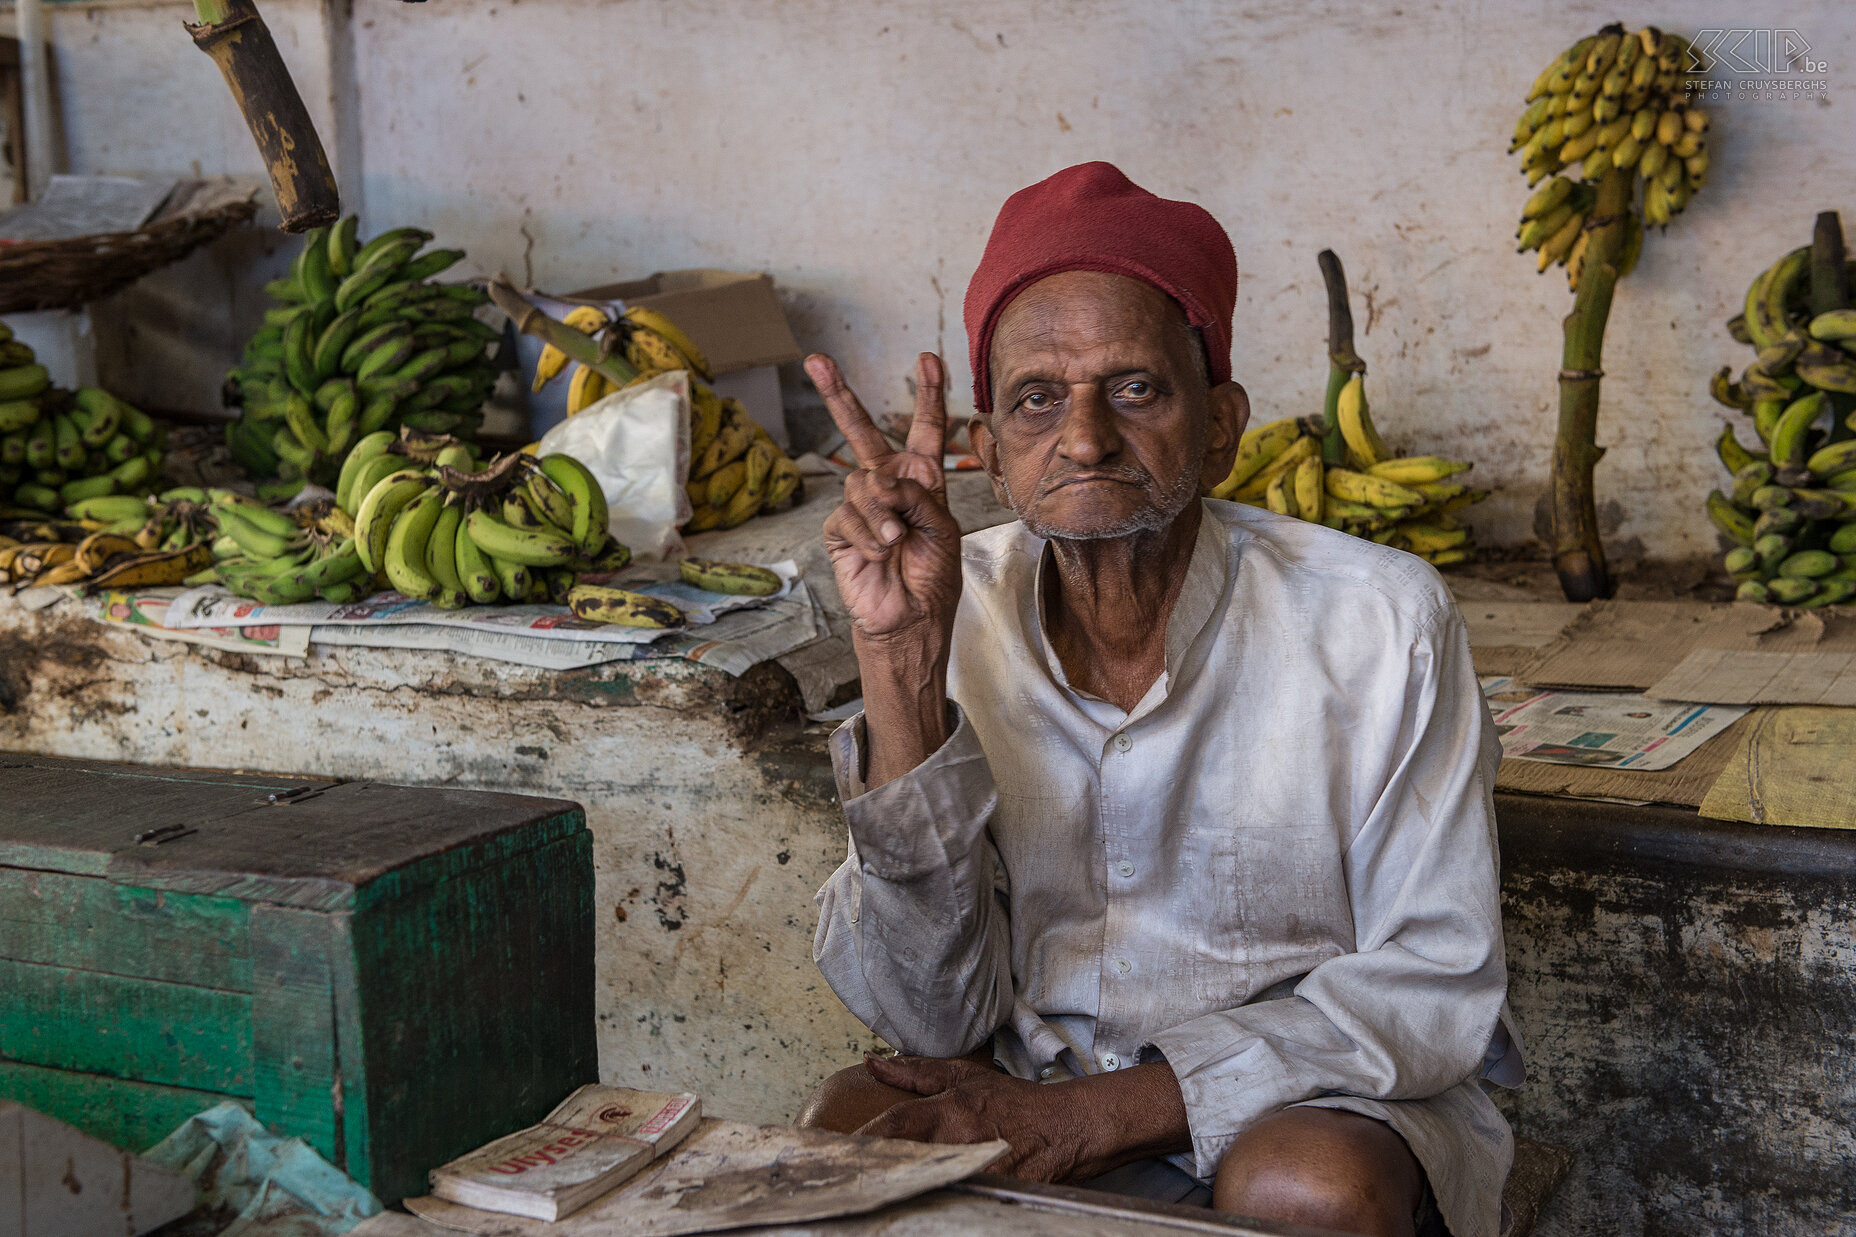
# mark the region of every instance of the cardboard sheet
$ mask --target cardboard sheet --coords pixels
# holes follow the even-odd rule
[[[1648,692],[1698,649],[1766,653],[1856,653],[1856,616],[1837,611],[1788,611],[1743,603],[1655,602],[1594,601],[1559,637],[1514,671],[1514,677],[1536,688]],[[1739,697],[1704,695],[1680,698],[1722,703],[1743,702]]]
[[[1718,819],[1788,826],[1856,828],[1856,710],[1840,708],[1794,707],[1760,710],[1745,720],[1735,752],[1699,807],[1702,816]]]
[[[1515,669],[1529,661],[1537,650],[1552,643],[1568,625],[1585,612],[1582,604],[1526,601],[1459,601],[1459,608],[1467,628],[1474,667],[1479,675],[1512,675]]]
[[[752,1226],[786,1224],[866,1212],[955,1182],[983,1170],[1009,1148],[1003,1141],[966,1145],[931,1144],[862,1137],[789,1126],[759,1126],[705,1119],[699,1131],[657,1165],[558,1223],[475,1210],[428,1196],[404,1199],[407,1210],[436,1225],[489,1237],[666,1237]]]
[[[1729,704],[1805,704],[1856,707],[1856,652],[1811,652],[1743,651],[1703,648],[1690,652],[1679,665],[1650,688],[1647,695],[1664,700]]]

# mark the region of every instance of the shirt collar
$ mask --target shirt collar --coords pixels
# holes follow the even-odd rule
[[[1212,617],[1224,596],[1229,581],[1231,538],[1225,523],[1204,507],[1201,499],[1201,520],[1183,584],[1167,624],[1164,683],[1177,682],[1185,655]],[[1043,584],[1047,571],[1054,570],[1049,542],[1038,541],[1037,565],[1031,580],[1031,603],[1042,654],[1055,681],[1071,692],[1080,691],[1069,682],[1048,635]]]

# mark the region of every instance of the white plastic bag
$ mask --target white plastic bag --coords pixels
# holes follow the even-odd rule
[[[672,371],[605,397],[549,430],[539,441],[539,454],[567,453],[584,463],[599,481],[609,506],[611,535],[639,557],[682,556],[684,546],[676,529],[693,515],[683,484],[689,468],[690,386],[687,371]]]

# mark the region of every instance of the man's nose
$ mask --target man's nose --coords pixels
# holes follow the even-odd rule
[[[1093,465],[1113,456],[1121,449],[1122,442],[1118,432],[1113,406],[1101,389],[1093,384],[1078,384],[1072,391],[1060,441],[1060,449],[1065,457],[1082,466]]]

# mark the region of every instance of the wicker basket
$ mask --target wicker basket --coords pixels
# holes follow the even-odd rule
[[[157,269],[178,260],[235,227],[249,222],[257,211],[257,202],[248,199],[221,202],[208,208],[158,219],[133,232],[98,234],[68,239],[0,244],[0,314],[74,308],[104,298]]]

